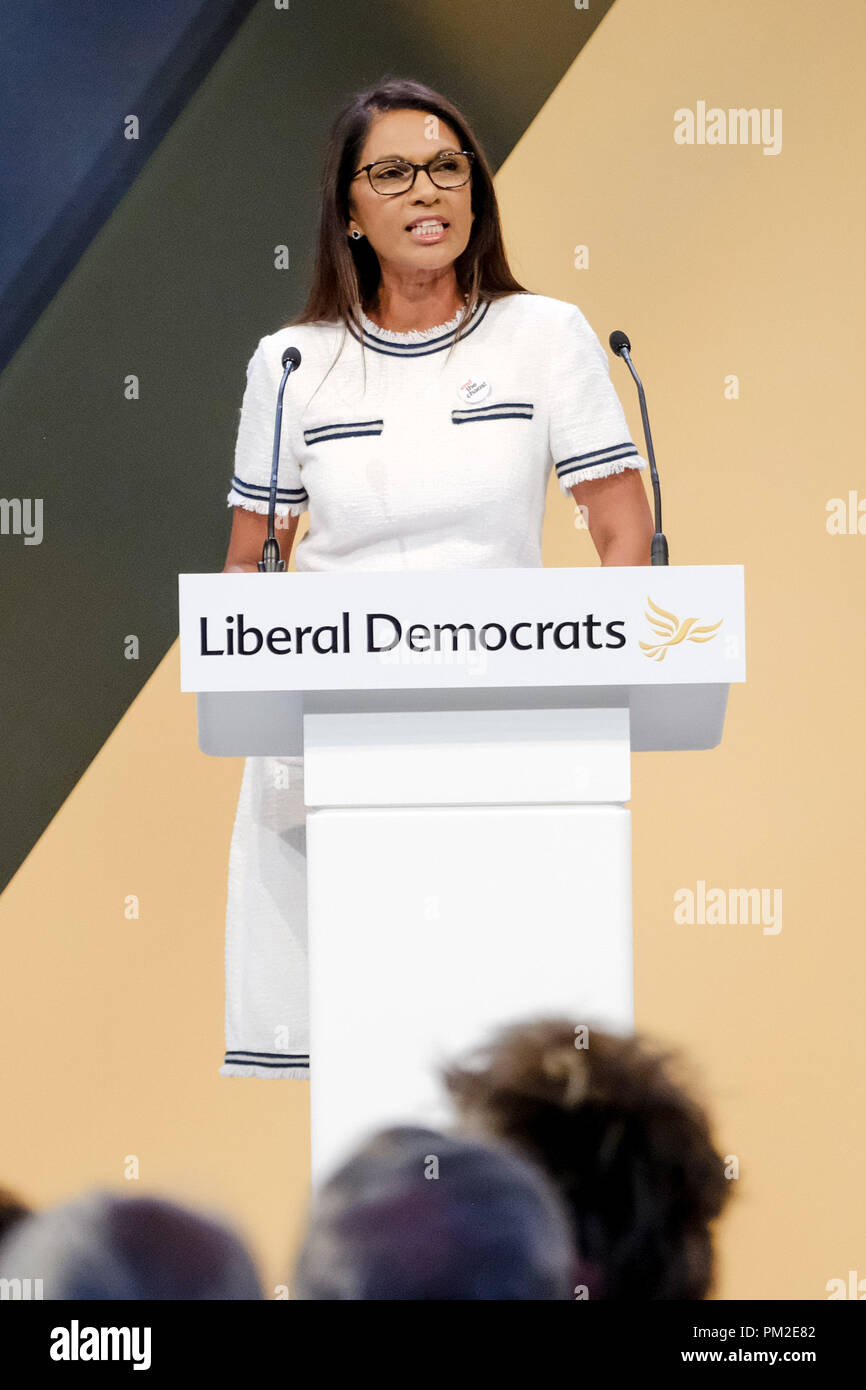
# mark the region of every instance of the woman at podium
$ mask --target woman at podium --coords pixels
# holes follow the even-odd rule
[[[283,328],[261,338],[248,364],[228,503],[234,510],[225,571],[256,570],[266,534],[276,401],[285,347],[297,346],[302,361],[285,386],[276,507],[283,559],[288,562],[301,514],[309,512],[309,527],[294,552],[297,571],[408,570],[539,567],[545,499],[552,469],[562,493],[586,508],[590,533],[603,565],[649,565],[653,522],[640,473],[647,465],[632,441],[601,343],[577,306],[524,289],[508,268],[491,171],[468,122],[450,101],[421,84],[396,79],[352,97],[334,122],[324,164],[317,253],[312,286],[304,312]],[[230,853],[226,929],[226,1052],[221,1074],[308,1078],[310,1066],[307,997],[305,821],[302,758],[246,758]]]

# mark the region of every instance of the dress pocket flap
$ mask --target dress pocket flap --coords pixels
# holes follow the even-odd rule
[[[332,422],[304,430],[304,440],[308,446],[328,440],[380,435],[383,428],[383,419],[363,419],[361,420],[348,420]]]
[[[459,424],[489,420],[512,419],[533,419],[533,403],[509,401],[503,401],[462,409],[454,409],[451,413],[452,424]]]

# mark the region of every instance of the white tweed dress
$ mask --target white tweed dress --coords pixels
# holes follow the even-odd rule
[[[544,511],[551,471],[571,504],[570,487],[583,480],[647,466],[634,444],[598,338],[577,306],[550,297],[518,293],[480,304],[455,345],[460,315],[438,327],[401,334],[383,329],[364,316],[363,339],[333,323],[288,327],[260,339],[247,369],[228,504],[266,513],[276,401],[285,347],[295,344],[303,359],[286,383],[278,477],[277,516],[309,514],[309,528],[294,551],[297,571],[416,570],[540,567]],[[226,1046],[221,1075],[272,1078],[310,1078],[306,911],[306,814],[301,757],[246,758],[230,849],[226,919]]]

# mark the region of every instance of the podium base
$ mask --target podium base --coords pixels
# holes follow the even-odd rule
[[[316,1186],[368,1135],[387,1124],[412,1123],[446,1128],[453,1120],[436,1070],[467,1048],[481,1044],[493,1029],[537,1016],[558,1016],[624,1033],[634,1030],[630,811],[621,805],[578,805],[454,806],[314,810],[307,817],[310,1012],[312,1184]]]

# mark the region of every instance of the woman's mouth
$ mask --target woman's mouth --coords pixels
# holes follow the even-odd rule
[[[446,234],[449,224],[438,218],[436,219],[424,219],[411,225],[407,229],[416,241],[430,243],[441,241]]]

